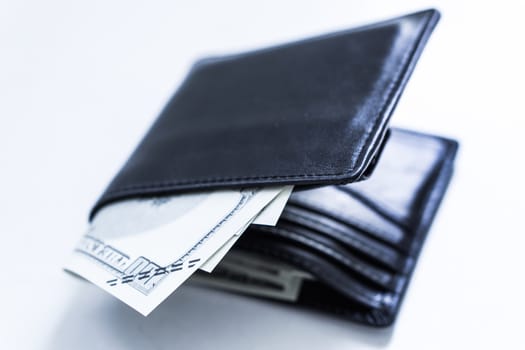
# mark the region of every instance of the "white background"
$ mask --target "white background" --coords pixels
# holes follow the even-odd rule
[[[423,1],[263,1],[250,3],[246,1],[0,1],[0,227],[2,241],[0,255],[0,349],[318,349],[522,348],[525,307],[523,215],[524,83],[524,15],[518,1]],[[252,299],[185,286],[146,319],[94,286],[74,280],[60,269],[73,246],[85,229],[88,211],[165,103],[195,59],[210,54],[236,52],[358,25],[437,5],[444,16],[427,47],[393,117],[392,124],[454,137],[461,141],[456,174],[429,237],[395,327],[384,330],[370,329],[325,315]]]

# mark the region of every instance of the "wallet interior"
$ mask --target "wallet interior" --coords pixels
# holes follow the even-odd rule
[[[428,230],[451,176],[458,143],[448,139],[393,128],[392,134],[374,174],[369,180],[355,184],[329,186],[303,191],[294,191],[276,227],[269,227],[252,225],[239,241],[234,249],[256,253],[277,259],[311,274],[315,279],[305,281],[298,302],[340,314],[355,321],[377,326],[386,326],[393,322]]]

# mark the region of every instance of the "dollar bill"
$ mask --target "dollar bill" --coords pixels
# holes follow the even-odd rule
[[[231,238],[199,268],[207,272],[211,272],[219,263],[233,246],[247,227],[252,224],[275,226],[290,196],[294,186],[285,186],[277,196],[256,216],[252,222],[247,222],[245,227]]]
[[[267,257],[262,257],[252,254],[230,251],[211,274],[203,273],[196,274],[191,278],[191,282],[198,285],[220,289],[238,293],[258,296],[280,300],[291,301],[296,301],[300,293],[301,288],[305,280],[312,280],[313,278],[310,274],[269,258]]]
[[[284,186],[279,194],[260,212],[254,220],[253,224],[259,225],[263,225],[274,226],[276,225],[293,190],[293,186]]]
[[[129,305],[142,314],[147,315],[175,290],[233,237],[240,234],[277,195],[283,191],[282,187],[270,188],[235,190],[224,190],[207,193],[197,193],[142,200],[128,200],[107,206],[97,214],[88,230],[76,247],[65,269],[90,281]]]

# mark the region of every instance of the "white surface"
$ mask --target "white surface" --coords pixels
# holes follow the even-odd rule
[[[300,348],[347,349],[386,348],[404,349],[483,348],[517,348],[523,345],[524,283],[523,172],[523,96],[524,92],[523,9],[516,8],[517,1],[437,1],[444,16],[428,46],[395,113],[394,124],[456,137],[462,142],[455,178],[433,227],[395,327],[378,331],[319,314],[255,300],[192,288],[184,288],[146,319],[96,287],[74,280],[61,271],[61,265],[85,228],[88,210],[165,103],[194,59],[207,54],[241,50],[340,29],[433,5],[426,1],[318,1],[266,1],[253,5],[246,1],[83,1],[18,1],[0,2],[0,221],[3,241],[1,257],[0,342],[1,349],[257,349]]]

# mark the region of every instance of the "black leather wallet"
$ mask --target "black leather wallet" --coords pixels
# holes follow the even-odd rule
[[[399,130],[389,131],[387,123],[427,39],[439,18],[437,10],[427,10],[372,25],[242,54],[200,60],[195,65],[139,145],[92,209],[90,219],[106,204],[128,198],[168,195],[188,191],[204,191],[216,189],[284,185],[294,185],[294,192],[276,228],[252,227],[236,247],[272,256],[311,272],[317,279],[305,285],[299,301],[348,315],[354,320],[379,326],[389,324],[394,318],[424,236],[445,190],[456,148],[454,141]]]

